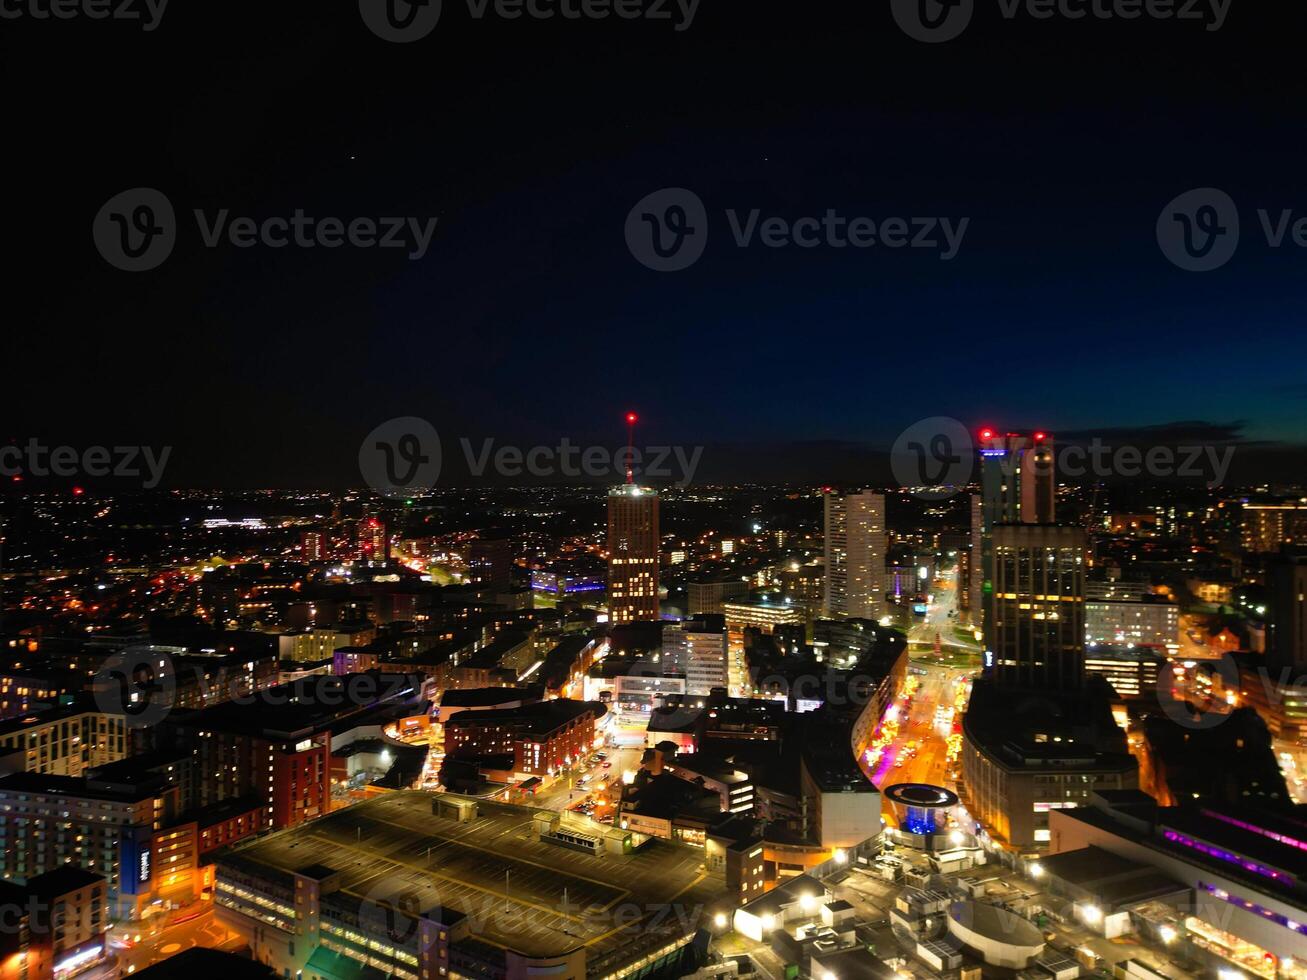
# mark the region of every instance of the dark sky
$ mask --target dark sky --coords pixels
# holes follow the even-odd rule
[[[947,44],[922,44],[898,29],[887,3],[704,0],[686,31],[667,22],[473,19],[465,0],[446,0],[439,26],[422,42],[387,44],[366,29],[355,1],[172,2],[153,32],[124,21],[0,19],[4,78],[5,438],[74,445],[172,445],[170,485],[358,484],[356,453],[365,433],[395,415],[429,418],[449,448],[462,436],[520,445],[624,441],[621,413],[635,407],[645,419],[639,442],[717,446],[717,477],[819,479],[854,447],[887,448],[903,428],[928,415],[1083,433],[1187,423],[1262,454],[1307,441],[1307,334],[1303,318],[1307,248],[1268,248],[1256,209],[1307,215],[1307,91],[1300,63],[1307,13],[1300,5],[1233,0],[1220,31],[1193,21],[1003,18],[999,0],[978,0],[970,29]],[[242,216],[438,217],[430,251],[418,262],[398,250],[203,247],[192,209]],[[967,217],[971,223],[954,260],[923,250],[734,247],[726,209],[772,216]],[[1232,262],[1213,273],[1185,273],[1164,258],[1154,232],[1163,205],[1186,190],[1212,186],[1228,192],[1241,210],[1243,240]],[[177,249],[159,269],[135,274],[113,269],[95,249],[91,222],[112,195],[142,185],[164,191],[180,216]],[[682,273],[653,273],[634,260],[622,236],[628,211],[662,187],[689,187],[706,203],[710,237],[703,259]]]

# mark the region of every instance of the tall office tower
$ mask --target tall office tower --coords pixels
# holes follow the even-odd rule
[[[370,564],[385,564],[389,558],[389,542],[385,523],[377,517],[370,517],[358,522],[358,558]]]
[[[825,495],[825,588],[824,613],[827,618],[855,618],[879,620],[884,614],[886,552],[885,495],[867,492],[842,497],[828,491]]]
[[[629,483],[610,490],[608,498],[608,600],[610,623],[619,624],[640,620],[659,620],[659,496],[655,491]]]
[[[323,533],[316,531],[307,531],[302,534],[301,543],[303,560],[312,562],[321,561],[325,559],[325,545]]]
[[[988,428],[980,431],[981,515],[980,581],[980,615],[987,652],[994,649],[989,623],[992,619],[994,561],[993,556],[993,529],[1004,524],[1052,524],[1055,520],[1055,464],[1053,442],[1047,433],[1037,432],[1028,437],[1013,433],[1000,435]]]
[[[1280,556],[1271,563],[1269,581],[1271,593],[1272,633],[1266,660],[1267,666],[1273,675],[1288,668],[1296,681],[1307,668],[1307,548],[1286,548]]]
[[[965,586],[967,597],[967,611],[970,624],[974,627],[979,627],[983,619],[983,593],[984,571],[982,566],[983,538],[983,514],[982,497],[978,494],[969,494],[970,542],[965,570],[967,575]],[[959,577],[959,588],[963,588],[964,584]]]
[[[470,581],[475,585],[494,589],[500,592],[507,592],[511,586],[511,573],[514,557],[511,541],[507,539],[492,539],[476,539],[469,545],[468,564]]]
[[[1088,550],[1087,534],[1083,528],[1041,524],[1011,524],[995,527],[993,534],[994,571],[993,620],[989,630],[993,637],[993,678],[999,687],[1070,692],[1082,687],[1084,676],[1085,614],[1084,589]]]
[[[1029,437],[1011,433],[999,436],[990,428],[980,432],[981,475],[983,506],[986,520],[990,526],[1005,523],[1052,523],[1055,519],[1055,472],[1053,439],[1040,431]]]

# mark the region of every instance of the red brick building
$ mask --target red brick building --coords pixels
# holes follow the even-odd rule
[[[375,717],[380,722],[425,708],[422,677],[398,674],[368,673],[345,677],[313,676],[270,689],[256,698],[228,703],[167,720],[166,727],[175,744],[191,752],[195,760],[195,804],[202,808],[238,798],[254,797],[263,803],[263,826],[279,830],[325,814],[330,810],[330,743],[333,728],[343,721]]]
[[[473,757],[512,753],[515,772],[539,776],[551,774],[587,755],[594,748],[595,722],[607,711],[601,703],[557,699],[502,710],[466,711],[453,715],[445,724],[445,740],[447,751],[453,757]]]

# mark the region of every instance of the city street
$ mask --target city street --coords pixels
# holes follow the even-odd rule
[[[943,571],[932,583],[930,603],[926,615],[910,627],[907,634],[911,651],[916,656],[924,659],[928,656],[922,648],[929,649],[929,657],[933,659],[937,639],[944,656],[960,666],[966,659],[981,654],[981,646],[970,634],[965,637],[958,611],[957,566]]]
[[[178,921],[154,930],[149,924],[128,922],[115,925],[108,934],[110,952],[117,957],[117,965],[107,964],[81,975],[94,980],[126,976],[187,949],[198,946],[235,951],[247,944],[244,936],[228,929],[217,921],[210,903],[175,911]]]
[[[949,770],[956,761],[960,743],[960,708],[965,707],[971,677],[979,667],[979,645],[959,639],[955,615],[957,602],[956,569],[950,569],[934,582],[932,600],[925,618],[909,630],[911,665],[904,691],[886,711],[873,747],[860,762],[878,787],[904,782],[921,782],[950,786]],[[935,655],[936,636],[945,655]]]

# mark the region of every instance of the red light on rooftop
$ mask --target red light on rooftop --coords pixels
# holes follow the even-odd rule
[[[1036,441],[1044,441],[1047,437],[1046,433],[1042,432],[1037,432],[1034,437]]]
[[[84,487],[79,486],[75,486],[71,489],[74,496],[80,496],[84,495],[85,491]]]
[[[985,428],[980,431],[980,438],[984,440],[989,440],[994,438],[995,434],[993,430],[989,428]]]
[[[634,424],[638,421],[638,417],[636,413],[632,412],[628,412],[625,417],[628,424]]]

